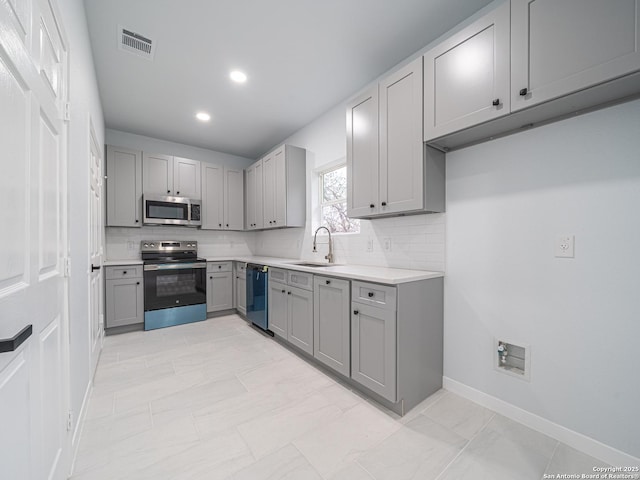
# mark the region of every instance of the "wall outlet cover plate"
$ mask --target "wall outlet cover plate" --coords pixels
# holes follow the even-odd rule
[[[575,236],[566,234],[567,235],[558,235],[556,239],[555,246],[555,257],[560,258],[574,258],[575,240]]]

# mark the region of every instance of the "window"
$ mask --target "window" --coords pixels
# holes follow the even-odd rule
[[[346,165],[343,164],[320,173],[319,177],[320,181],[319,189],[320,197],[321,225],[327,226],[332,233],[359,233],[360,229],[360,222],[356,219],[352,219],[347,216],[347,200],[346,202],[347,190]]]

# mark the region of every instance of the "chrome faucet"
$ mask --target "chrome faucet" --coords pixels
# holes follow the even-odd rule
[[[324,229],[328,232],[329,240],[328,242],[329,250],[328,254],[324,258],[328,260],[328,263],[333,263],[334,259],[333,253],[331,233],[329,229],[325,226],[321,226],[316,229],[316,230],[314,234],[313,247],[313,252],[317,252],[317,241],[316,243],[317,235],[319,230]]]

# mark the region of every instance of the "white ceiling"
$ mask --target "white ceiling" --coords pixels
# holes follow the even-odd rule
[[[106,124],[110,128],[252,158],[256,158],[399,62],[409,56],[491,1],[489,0],[85,0],[91,40]],[[156,42],[155,59],[151,61],[118,49],[118,24]],[[229,81],[229,71],[238,68],[249,76],[244,86]],[[196,111],[207,111],[213,116],[209,123],[198,122],[194,117]]]

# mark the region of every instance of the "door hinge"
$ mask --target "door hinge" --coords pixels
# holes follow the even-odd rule
[[[71,118],[71,110],[70,112],[71,107],[70,102],[66,102],[64,103],[63,112],[63,120],[68,122]]]
[[[67,431],[71,431],[73,427],[73,411],[68,411],[67,422]]]
[[[71,259],[70,257],[66,257],[64,260],[64,275],[66,278],[70,278],[71,274]]]

